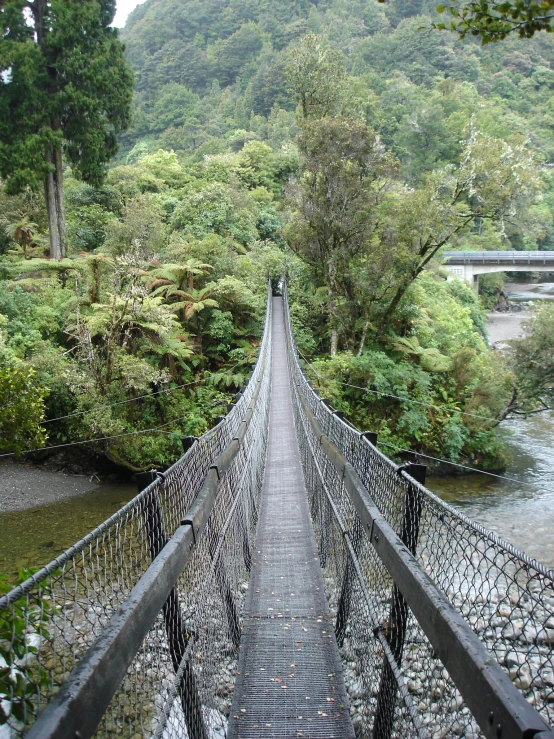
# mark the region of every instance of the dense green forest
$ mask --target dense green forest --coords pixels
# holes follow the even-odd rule
[[[80,158],[64,148],[65,258],[49,260],[48,219],[43,193],[26,186],[16,195],[6,180],[0,196],[0,450],[7,452],[97,438],[89,447],[133,469],[168,465],[180,454],[182,436],[203,434],[244,382],[259,343],[265,300],[265,276],[288,275],[296,336],[312,380],[358,427],[377,431],[381,441],[491,468],[502,467],[502,450],[495,428],[507,415],[551,406],[548,349],[554,342],[554,321],[548,310],[536,316],[534,333],[513,361],[487,348],[483,305],[467,284],[447,280],[440,262],[441,249],[554,249],[554,38],[543,33],[489,45],[430,28],[441,19],[428,0],[201,0],[148,0],[135,9],[121,35],[136,82],[129,126],[119,134],[119,150],[101,177],[86,177]],[[531,355],[542,352],[540,372]],[[0,95],[11,83],[4,75]]]

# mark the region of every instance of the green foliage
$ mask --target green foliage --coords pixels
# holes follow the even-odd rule
[[[148,192],[129,199],[123,208],[121,218],[110,220],[107,227],[106,250],[114,256],[118,256],[126,252],[134,245],[139,243],[144,254],[155,254],[163,250],[167,242],[166,230],[164,223],[164,213],[160,200]]]
[[[132,74],[123,57],[123,48],[117,37],[117,30],[110,26],[115,10],[114,0],[99,0],[83,3],[76,0],[36,0],[30,3],[19,0],[7,0],[2,6],[0,21],[2,25],[2,42],[0,49],[0,173],[5,180],[6,192],[14,194],[44,186],[49,225],[50,255],[54,259],[64,258],[66,250],[66,233],[63,198],[63,172],[62,151],[79,177],[93,184],[103,181],[105,164],[117,150],[117,133],[128,125],[132,90]]]
[[[397,351],[417,358],[422,368],[428,372],[448,372],[452,367],[452,362],[449,357],[442,354],[434,347],[428,348],[424,348],[420,346],[417,336],[410,338],[398,338],[393,343],[393,348]]]
[[[510,402],[512,387],[512,374],[499,355],[488,352],[480,335],[473,326],[468,311],[452,298],[448,299],[449,283],[440,283],[444,286],[435,297],[430,290],[411,291],[413,302],[411,326],[417,334],[391,339],[384,347],[374,343],[358,357],[342,351],[329,359],[315,359],[307,371],[318,390],[359,427],[377,432],[381,440],[399,447],[418,450],[453,461],[461,458],[491,468],[501,467],[503,463],[500,443],[495,435],[494,428]],[[428,310],[434,310],[447,299],[436,321],[431,319]],[[293,316],[300,306],[293,304]],[[449,328],[454,329],[454,337],[447,332]],[[458,315],[449,315],[453,308]]]
[[[449,25],[442,23],[437,23],[433,26],[444,31],[447,28],[457,33],[462,40],[468,34],[480,37],[483,44],[504,39],[510,34],[514,33],[523,38],[531,38],[539,31],[553,32],[554,4],[553,0],[544,0],[540,2],[532,2],[528,0],[515,0],[511,2],[492,0],[488,2],[469,2],[462,6],[452,5],[448,8],[444,5],[438,5],[436,11],[441,14],[448,10],[452,18]]]
[[[48,418],[65,417],[49,426],[52,443],[92,440],[96,451],[133,469],[169,465],[182,453],[181,435],[199,435],[208,429],[221,408],[240,387],[255,356],[265,305],[266,262],[277,275],[283,272],[283,253],[274,242],[280,242],[281,218],[273,200],[291,160],[265,145],[238,153],[232,161],[206,162],[185,171],[174,153],[158,150],[140,157],[136,164],[113,168],[109,185],[100,188],[79,184],[69,175],[66,202],[69,220],[82,230],[88,216],[102,215],[107,228],[93,252],[82,251],[84,243],[71,236],[72,254],[61,261],[10,256],[4,261],[5,280],[0,291],[0,360],[6,368],[32,368],[40,385],[48,389],[45,411]],[[200,201],[211,188],[226,195],[224,214],[229,220],[211,220],[200,202],[182,235],[172,224],[200,194]],[[195,216],[201,225],[197,240],[191,232]],[[258,243],[257,224],[268,241]],[[221,204],[212,199],[216,214]],[[250,252],[236,238],[246,242]]]
[[[374,131],[361,121],[331,117],[305,123],[299,136],[299,148],[304,157],[304,176],[297,185],[289,189],[289,203],[295,214],[287,234],[293,250],[308,262],[327,290],[327,303],[330,319],[332,355],[337,351],[337,334],[341,326],[339,295],[345,294],[350,276],[349,268],[355,258],[364,253],[372,260],[374,270],[376,261],[370,253],[375,243],[376,212],[392,179],[396,176],[396,162],[384,149]]]
[[[48,672],[36,658],[42,641],[50,637],[48,625],[55,613],[52,603],[51,588],[48,584],[41,583],[28,595],[24,595],[14,601],[8,609],[4,609],[0,615],[0,726],[5,725],[9,717],[11,726],[15,719],[21,727],[29,724],[36,713],[36,689],[46,688],[49,682]],[[36,570],[22,569],[14,582],[5,575],[0,575],[0,597],[33,575]]]
[[[114,10],[113,0],[102,0],[92,3],[50,1],[41,0],[31,6],[30,23],[25,4],[17,0],[10,0],[3,4],[2,19],[3,41],[0,57],[0,70],[10,70],[9,75],[0,77],[0,169],[10,192],[22,192],[28,185],[37,189],[50,169],[44,155],[46,147],[60,147],[63,137],[66,156],[74,164],[76,172],[92,183],[102,180],[102,167],[116,151],[116,133],[128,123],[132,77],[123,57],[116,30],[109,26]]]
[[[123,35],[137,81],[131,128],[120,135],[121,151],[100,187],[90,165],[90,183],[79,183],[66,167],[67,256],[57,264],[43,258],[48,215],[39,198],[27,189],[16,197],[0,190],[0,271],[0,362],[6,368],[34,368],[38,385],[47,388],[46,418],[81,413],[49,425],[52,442],[103,438],[94,448],[131,468],[168,465],[181,453],[180,435],[202,433],[244,380],[259,340],[265,304],[265,278],[289,274],[293,324],[300,349],[320,362],[335,384],[331,389],[355,421],[399,443],[492,465],[500,461],[493,426],[511,404],[513,377],[498,356],[486,350],[483,312],[471,290],[458,280],[447,283],[438,263],[441,248],[554,248],[554,182],[544,163],[552,160],[552,40],[540,33],[523,48],[508,37],[501,48],[457,41],[453,35],[418,30],[438,21],[428,0],[329,0],[324,3],[254,0],[148,0],[132,13]],[[348,377],[361,386],[389,388],[403,400],[390,402],[337,384]],[[81,150],[94,159],[102,140],[100,134]],[[481,425],[468,412],[498,419]],[[440,411],[407,401],[410,394]],[[15,81],[4,73],[0,93]],[[87,12],[70,3],[68,16]],[[102,69],[85,74],[103,81]],[[40,61],[29,55],[31,73]],[[93,4],[108,12],[108,1]],[[28,35],[28,51],[37,51]]]
[[[513,366],[517,379],[517,385],[519,392],[516,408],[524,412],[532,412],[537,410],[550,409],[554,406],[554,364],[552,360],[554,345],[554,306],[546,304],[538,308],[534,316],[526,322],[525,327],[529,333],[528,337],[513,342],[514,348]]]
[[[345,89],[346,75],[343,55],[339,50],[333,49],[315,34],[309,34],[291,49],[286,71],[286,75],[292,97],[298,104],[301,117],[304,121],[323,118],[329,115],[336,115],[341,112]]]
[[[259,235],[256,228],[256,223],[252,205],[247,196],[239,196],[234,189],[216,182],[207,185],[199,192],[192,193],[184,198],[176,209],[172,219],[172,226],[185,234],[190,234],[196,238],[202,239],[212,232],[222,236],[230,236],[241,244],[247,244],[256,240]]]
[[[505,275],[502,273],[483,274],[479,276],[479,296],[481,301],[485,308],[492,309],[497,303],[505,285]]]
[[[14,367],[0,369],[0,451],[20,455],[29,448],[41,447],[47,438],[45,430],[39,426],[44,417],[44,401],[46,390],[36,385],[36,374],[31,368]]]

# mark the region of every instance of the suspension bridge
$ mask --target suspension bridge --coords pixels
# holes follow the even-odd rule
[[[302,372],[292,333],[285,286],[283,296],[268,296],[265,328],[255,369],[223,419],[202,437],[190,440],[185,455],[166,472],[145,475],[138,496],[75,545],[0,600],[0,738],[44,739],[103,737],[212,739],[262,737],[329,739],[413,737],[426,738],[554,739],[554,573],[441,501],[425,487],[425,467],[415,464],[396,465],[378,450],[376,435],[356,430],[315,391]]]

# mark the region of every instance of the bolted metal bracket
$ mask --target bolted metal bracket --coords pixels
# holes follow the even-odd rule
[[[368,440],[371,445],[376,446],[377,446],[378,435],[374,432],[366,431],[360,434],[360,438],[364,438]]]
[[[426,477],[427,467],[426,465],[413,463],[407,463],[398,467],[397,471],[400,475],[403,471],[404,472],[409,475],[415,480],[422,485],[424,485]]]
[[[192,530],[193,538],[193,543],[195,547],[197,542],[196,539],[196,534],[193,520],[189,518],[185,518],[181,520],[181,524],[182,526],[186,525],[190,525]]]

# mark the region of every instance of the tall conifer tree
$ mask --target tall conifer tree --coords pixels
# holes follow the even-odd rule
[[[5,179],[7,192],[14,195],[28,187],[35,189],[44,186],[49,225],[51,258],[61,259],[65,252],[65,230],[62,173],[62,153],[73,166],[74,173],[92,184],[101,183],[103,175],[103,166],[117,150],[116,134],[128,126],[133,82],[132,73],[123,56],[124,47],[118,39],[117,30],[110,27],[115,11],[115,0],[1,0],[0,6],[0,175]]]

